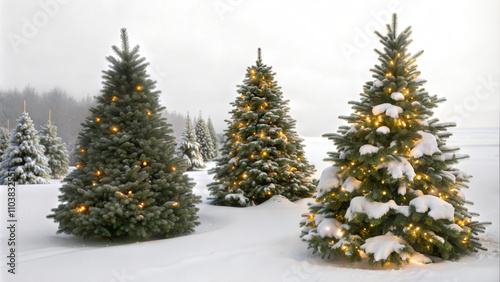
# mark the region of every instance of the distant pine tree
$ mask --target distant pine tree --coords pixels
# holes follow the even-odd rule
[[[50,168],[52,172],[52,178],[60,178],[68,173],[68,154],[65,143],[63,143],[61,138],[57,136],[57,127],[49,120],[44,126],[42,126],[39,132],[40,142],[45,148],[45,155],[48,159],[48,163]]]
[[[179,146],[180,156],[182,158],[188,163],[188,171],[196,168],[204,168],[205,166],[203,162],[203,157],[199,151],[199,145],[196,141],[196,135],[193,127],[188,112],[186,120],[186,125],[185,129],[183,133],[183,139]]]
[[[40,143],[38,135],[33,122],[26,111],[17,121],[17,125],[11,136],[10,144],[4,152],[2,159],[0,175],[0,183],[7,184],[9,177],[19,184],[49,184],[51,170],[48,165],[48,160],[44,153],[45,149]]]
[[[0,127],[0,156],[3,155],[3,154],[9,145],[11,136],[6,128]]]
[[[220,149],[219,151],[220,146],[220,142],[214,127],[212,121],[210,117],[208,117],[207,127],[212,140],[212,144],[214,151],[214,158],[220,156]]]
[[[208,161],[212,160],[215,156],[215,150],[213,146],[213,142],[206,123],[205,123],[200,111],[199,117],[196,123],[195,130],[196,136],[196,140],[200,146],[200,153],[202,154],[203,158],[204,161]]]

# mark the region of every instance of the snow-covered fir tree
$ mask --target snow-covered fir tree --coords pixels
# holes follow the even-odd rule
[[[210,117],[208,117],[207,126],[208,130],[212,140],[212,144],[214,151],[214,158],[220,156],[220,152],[219,148],[220,146],[220,142],[217,136],[217,134],[213,125],[212,121]]]
[[[57,127],[49,120],[44,126],[42,126],[39,132],[40,144],[44,146],[45,150],[45,155],[48,159],[48,163],[52,173],[52,178],[60,178],[67,174],[68,170],[69,163],[68,158],[68,154],[65,143],[63,143],[61,138],[57,136]]]
[[[16,127],[12,134],[9,145],[5,150],[2,157],[0,176],[0,183],[7,184],[8,178],[12,178],[17,184],[48,184],[49,182],[51,171],[48,165],[48,160],[44,153],[45,149],[41,144],[36,130],[32,121],[27,112],[24,112],[18,120]]]
[[[399,264],[413,261],[428,263],[432,261],[431,257],[440,257],[444,259],[457,259],[462,255],[482,249],[477,234],[484,231],[484,224],[471,219],[477,214],[468,211],[465,205],[472,203],[465,199],[461,190],[466,188],[470,176],[451,166],[468,156],[457,152],[458,148],[446,146],[446,139],[452,134],[446,130],[454,123],[440,123],[433,115],[432,109],[445,100],[429,93],[422,87],[425,82],[420,76],[415,61],[422,51],[412,55],[408,52],[410,26],[398,35],[396,14],[391,25],[387,25],[388,31],[387,36],[376,32],[384,47],[382,51],[376,50],[380,63],[371,70],[374,80],[366,82],[360,101],[351,101],[354,112],[349,116],[340,117],[348,122],[351,126],[341,126],[337,132],[323,135],[334,141],[338,151],[329,153],[329,160],[334,162],[333,166],[324,170],[316,190],[316,203],[312,204],[301,223],[303,229],[301,237],[308,243],[310,248],[324,257],[345,256],[357,261],[367,254],[370,263],[382,265],[389,262]]]
[[[141,239],[148,238],[165,238],[192,233],[199,223],[195,204],[200,202],[200,197],[191,193],[194,184],[185,172],[187,167],[185,161],[177,156],[170,126],[160,114],[165,108],[159,104],[159,91],[155,90],[155,82],[150,79],[146,71],[148,64],[139,54],[139,46],[130,49],[126,30],[122,29],[121,34],[122,48],[112,46],[117,57],[109,56],[110,69],[103,71],[103,89],[97,98],[97,106],[90,109],[91,114],[82,125],[83,129],[79,135],[76,154],[77,168],[66,177],[59,196],[60,204],[48,217],[59,223],[58,232],[84,237],[99,236],[107,238],[128,237]]]
[[[199,117],[196,122],[195,129],[196,136],[196,140],[200,147],[200,152],[202,155],[204,161],[208,161],[212,160],[215,156],[215,150],[213,146],[213,142],[209,131],[207,125],[202,116],[200,111]]]
[[[3,155],[3,154],[9,145],[10,141],[11,135],[7,129],[3,127],[0,127],[0,156]]]
[[[179,145],[179,151],[180,157],[184,159],[188,165],[188,170],[191,170],[199,168],[204,168],[205,166],[203,161],[203,157],[199,150],[199,145],[196,141],[196,135],[194,129],[192,125],[191,119],[188,112],[186,119],[186,126],[182,135],[182,141]]]
[[[225,132],[225,142],[221,149],[221,156],[216,160],[217,166],[210,172],[215,174],[215,181],[208,185],[212,197],[212,203],[216,205],[239,206],[245,206],[262,203],[275,195],[281,195],[291,200],[296,200],[311,196],[314,188],[310,177],[314,171],[314,167],[308,163],[304,155],[302,140],[295,131],[295,121],[288,113],[288,100],[283,100],[283,95],[274,78],[275,74],[270,67],[262,63],[261,56],[259,48],[257,63],[248,68],[242,85],[238,86],[238,95],[232,104],[231,119]]]

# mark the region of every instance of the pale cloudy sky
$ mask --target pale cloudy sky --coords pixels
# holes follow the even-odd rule
[[[33,1],[1,1],[0,89],[21,88],[29,84],[41,92],[60,87],[76,97],[95,96],[101,88],[101,71],[107,68],[105,57],[112,54],[111,45],[120,45],[119,32],[122,27],[128,28],[131,45],[140,45],[142,54],[151,64],[150,73],[158,82],[162,103],[170,110],[182,113],[203,111],[205,117],[210,115],[218,131],[225,129],[224,119],[229,119],[230,103],[236,96],[236,85],[242,82],[246,68],[255,62],[258,47],[262,48],[264,63],[272,66],[286,98],[290,100],[291,114],[296,120],[299,133],[308,136],[317,136],[327,132],[334,132],[342,122],[336,117],[351,113],[348,100],[358,100],[364,83],[372,79],[369,71],[378,61],[373,49],[382,47],[373,33],[374,28],[383,33],[392,13],[398,12],[400,30],[411,24],[413,32],[410,52],[426,51],[417,61],[428,91],[448,99],[435,113],[444,121],[457,121],[460,127],[499,127],[500,43],[500,1],[431,1],[403,0],[374,1],[218,0],[150,1],[116,0],[105,1],[91,0],[37,0]]]

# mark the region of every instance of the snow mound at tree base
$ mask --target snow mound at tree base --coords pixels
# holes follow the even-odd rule
[[[281,195],[277,195],[273,196],[268,200],[258,206],[258,207],[267,208],[276,208],[291,207],[295,207],[296,209],[297,205],[296,204],[291,202],[290,200],[285,197]]]

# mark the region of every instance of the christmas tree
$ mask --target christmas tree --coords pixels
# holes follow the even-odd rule
[[[3,154],[9,145],[11,136],[9,132],[6,128],[0,127],[0,156],[3,155]]]
[[[52,173],[52,178],[60,178],[68,173],[68,154],[65,143],[63,143],[61,138],[57,136],[57,127],[49,120],[44,126],[42,126],[39,132],[40,144],[44,146],[45,150],[45,155],[48,159],[48,163]]]
[[[199,145],[196,141],[196,137],[194,129],[191,123],[191,119],[188,112],[186,119],[186,126],[183,133],[182,137],[183,139],[179,146],[180,156],[182,158],[187,162],[188,166],[188,170],[192,170],[198,168],[204,168],[205,166],[203,162],[203,157],[199,150]]]
[[[468,211],[464,204],[472,204],[465,199],[461,190],[467,187],[469,175],[451,166],[467,156],[457,153],[458,149],[446,145],[446,139],[452,134],[446,130],[454,123],[440,123],[433,117],[432,109],[445,99],[430,94],[422,87],[425,82],[420,76],[415,61],[422,51],[412,56],[407,49],[411,32],[409,27],[397,34],[397,18],[394,14],[392,25],[387,25],[388,32],[386,36],[376,33],[384,47],[383,51],[376,50],[381,63],[371,70],[374,80],[366,82],[360,101],[351,101],[354,112],[349,116],[340,117],[352,125],[339,127],[338,134],[323,135],[334,141],[338,151],[329,153],[328,161],[333,161],[335,165],[324,170],[316,190],[316,202],[310,206],[310,212],[304,215],[302,239],[308,242],[310,248],[328,258],[338,255],[357,260],[367,254],[370,264],[406,263],[410,260],[423,263],[432,262],[427,255],[456,260],[462,255],[482,249],[477,236],[478,232],[483,232],[485,223],[472,222],[472,217],[478,215]]]
[[[202,117],[201,112],[200,112],[198,120],[197,120],[195,128],[196,138],[197,143],[200,145],[200,152],[203,157],[203,161],[208,161],[212,160],[215,156],[215,150],[213,146],[213,142],[206,123],[205,122]]]
[[[291,200],[295,200],[311,196],[314,186],[309,178],[314,171],[313,166],[309,164],[304,155],[302,140],[295,131],[295,122],[288,113],[288,100],[283,100],[283,95],[274,78],[275,74],[269,66],[263,64],[259,48],[258,59],[255,65],[248,68],[242,85],[238,86],[238,95],[235,101],[230,104],[234,107],[231,113],[231,121],[227,121],[229,127],[225,131],[226,140],[221,149],[221,156],[216,160],[217,166],[210,172],[215,174],[215,182],[209,184],[209,189],[213,198],[213,205],[244,206],[263,203],[274,195],[282,195]]]
[[[0,183],[7,184],[9,177],[19,184],[49,184],[51,170],[48,165],[48,160],[44,154],[45,149],[41,144],[33,123],[27,112],[24,112],[17,121],[17,125],[11,137],[10,144],[4,152],[2,158],[0,177]]]
[[[214,158],[220,156],[220,150],[219,152],[220,143],[219,138],[218,140],[217,134],[213,125],[212,121],[210,117],[208,117],[207,125],[210,136],[211,136],[212,144],[214,151]]]
[[[83,129],[79,135],[76,154],[77,168],[66,177],[59,199],[61,203],[48,217],[59,223],[58,233],[65,233],[84,237],[99,236],[107,238],[130,237],[142,239],[151,237],[164,238],[192,233],[198,222],[196,203],[200,202],[199,197],[192,194],[193,184],[185,173],[186,167],[185,161],[175,155],[174,137],[170,135],[170,126],[160,114],[164,108],[159,105],[159,91],[155,91],[155,82],[151,80],[146,72],[147,63],[139,54],[139,46],[130,49],[126,29],[121,30],[122,49],[112,46],[117,58],[109,56],[110,69],[103,71],[103,89],[97,98],[97,106],[91,108],[91,114],[82,125]]]

